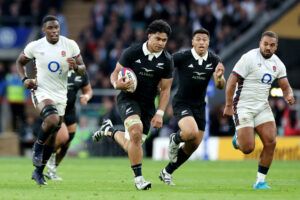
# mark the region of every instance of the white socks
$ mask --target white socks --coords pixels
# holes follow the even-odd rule
[[[266,175],[259,172],[257,172],[257,178],[256,183],[261,182],[265,182],[265,179]]]

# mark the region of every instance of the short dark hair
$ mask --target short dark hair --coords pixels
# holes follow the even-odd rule
[[[51,21],[58,21],[58,18],[56,16],[52,15],[49,15],[45,16],[42,20],[42,22],[43,26],[46,22]]]
[[[158,20],[154,20],[148,27],[146,33],[147,31],[147,34],[157,33],[158,32],[162,33],[166,33],[168,37],[170,35],[172,31],[170,25],[165,21],[161,19]]]
[[[261,38],[263,38],[264,36],[273,37],[271,38],[276,38],[277,42],[278,41],[278,37],[277,33],[276,33],[272,31],[266,31],[262,33]]]
[[[202,28],[195,30],[193,33],[193,38],[196,34],[200,34],[198,33],[202,34],[206,34],[208,37],[209,38],[210,38],[210,34],[208,30],[204,28]]]

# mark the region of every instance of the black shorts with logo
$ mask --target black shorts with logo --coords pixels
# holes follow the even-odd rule
[[[173,109],[174,115],[177,121],[187,116],[193,116],[198,126],[198,129],[202,131],[205,131],[206,120],[205,115],[205,103],[201,105],[191,105],[184,102],[177,101],[173,101]]]
[[[120,94],[117,98],[117,105],[119,113],[123,122],[124,122],[126,118],[132,115],[136,115],[135,114],[139,115],[141,120],[143,124],[143,133],[147,135],[149,131],[150,127],[150,123],[155,113],[155,108],[153,103],[153,105],[140,102],[130,98],[122,96],[121,98]]]
[[[71,108],[69,108],[67,107],[65,111],[64,120],[65,124],[68,126],[72,124],[77,123],[78,119],[76,115],[76,113],[75,106]]]

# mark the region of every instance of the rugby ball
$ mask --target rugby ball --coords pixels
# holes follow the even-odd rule
[[[133,83],[129,89],[125,91],[132,93],[136,90],[137,84],[137,78],[134,72],[129,68],[127,68],[123,67],[121,71],[120,71],[118,75],[118,79],[124,78],[125,76],[125,80],[132,80],[133,82]]]

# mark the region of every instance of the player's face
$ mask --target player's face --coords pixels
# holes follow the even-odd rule
[[[192,40],[192,45],[197,53],[198,55],[203,56],[205,55],[208,49],[209,43],[209,38],[207,34],[197,33],[199,34],[194,35],[193,39]]]
[[[263,57],[267,59],[271,57],[275,52],[277,49],[278,43],[276,38],[267,36],[265,36],[261,39],[260,44],[260,51]]]
[[[59,41],[60,27],[59,22],[55,20],[51,21],[46,22],[43,26],[43,29],[42,29],[45,35],[46,35],[47,41],[53,44],[54,44]]]
[[[162,33],[156,32],[158,33],[153,33],[148,35],[148,49],[149,51],[154,53],[162,51],[165,47],[168,39],[168,37],[166,33]]]

